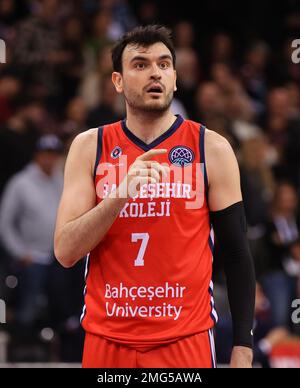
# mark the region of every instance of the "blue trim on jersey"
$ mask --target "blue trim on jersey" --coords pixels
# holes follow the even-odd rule
[[[206,127],[205,126],[201,124],[200,127],[200,137],[199,141],[200,151],[200,163],[203,163],[204,182],[205,186],[205,193],[207,202],[208,204],[208,179],[206,166],[205,157],[205,131]]]
[[[211,352],[211,356],[212,368],[217,368],[216,359],[215,347],[214,340],[214,334],[213,329],[209,329],[208,331],[209,343]]]
[[[211,309],[210,316],[214,323],[216,325],[218,321],[214,315],[213,313],[214,311],[217,316],[217,313],[214,307],[213,301],[211,299],[210,303]]]
[[[212,239],[210,235],[209,236],[209,241],[208,239],[209,246],[211,250],[212,255],[214,252],[214,244]]]
[[[103,127],[99,127],[98,129],[97,146],[96,157],[94,169],[94,178],[95,180],[97,168],[102,154],[102,145],[103,131]]]
[[[215,305],[213,293],[213,283],[212,280],[209,286],[208,291],[208,292],[210,296],[210,303],[211,309],[210,316],[214,323],[215,325],[218,321],[218,316],[217,312],[215,308]]]
[[[122,120],[121,123],[122,128],[126,136],[135,144],[145,152],[157,146],[173,134],[181,125],[184,121],[184,120],[180,115],[176,115],[177,117],[176,119],[170,128],[165,132],[149,144],[147,144],[140,139],[129,130],[126,124],[126,119]]]
[[[89,253],[86,257],[84,280],[85,281],[85,285],[83,293],[84,299],[84,304],[81,316],[80,317],[80,322],[82,325],[82,322],[86,314],[86,309],[85,298],[87,291],[87,284],[86,286],[88,276],[89,274],[90,255]]]

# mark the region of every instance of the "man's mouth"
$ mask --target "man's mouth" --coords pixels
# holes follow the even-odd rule
[[[152,85],[147,89],[147,93],[161,94],[163,91],[163,87],[159,85]]]

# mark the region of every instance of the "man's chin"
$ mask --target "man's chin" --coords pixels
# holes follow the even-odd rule
[[[167,110],[170,106],[170,104],[165,103],[167,102],[155,101],[150,101],[152,102],[145,103],[143,107],[144,110],[150,112],[163,112]]]

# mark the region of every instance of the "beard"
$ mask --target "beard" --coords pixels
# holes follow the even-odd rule
[[[124,95],[126,102],[130,108],[136,111],[141,111],[147,113],[162,113],[166,111],[170,108],[173,98],[174,92],[172,91],[166,95],[164,99],[160,98],[153,98],[149,101],[145,101],[142,95],[135,93],[124,93]]]

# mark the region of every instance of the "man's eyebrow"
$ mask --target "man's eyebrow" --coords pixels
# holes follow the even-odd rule
[[[139,61],[146,61],[149,59],[145,56],[137,55],[138,56],[134,56],[130,61],[130,62]],[[162,55],[158,58],[159,60],[168,59],[172,61],[172,59],[171,55],[167,54],[163,54],[165,55]]]
[[[160,60],[167,59],[171,60],[172,62],[172,58],[173,59],[171,55],[167,54],[165,54],[159,57]]]
[[[146,57],[138,55],[139,56],[135,56],[129,61],[132,62],[138,60],[142,61],[146,61],[148,59]]]

